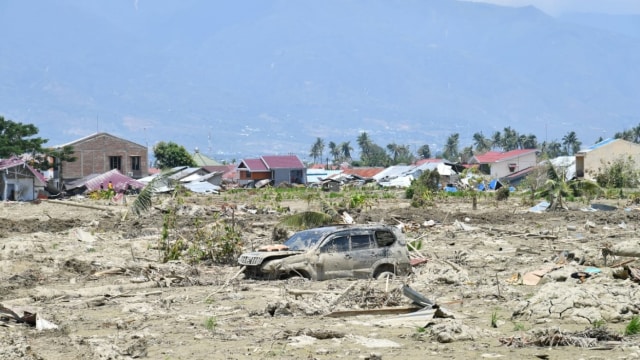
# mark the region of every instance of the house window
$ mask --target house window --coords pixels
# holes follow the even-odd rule
[[[514,172],[516,170],[517,166],[517,164],[515,163],[510,163],[509,162],[508,167],[511,172]]]
[[[134,171],[139,171],[140,169],[141,160],[140,156],[131,156],[130,158],[131,166],[131,170]]]
[[[111,156],[109,157],[110,165],[110,169],[116,169],[121,170],[121,157],[119,156]]]

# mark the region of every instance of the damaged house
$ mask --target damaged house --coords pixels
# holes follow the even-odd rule
[[[65,185],[65,190],[70,194],[81,194],[86,192],[102,190],[106,190],[109,182],[111,182],[116,193],[120,193],[129,190],[141,190],[146,185],[141,182],[133,179],[121,173],[116,169],[114,169],[102,174],[93,174],[66,184]]]
[[[503,152],[490,151],[483,154],[474,155],[470,160],[468,164],[477,164],[480,172],[494,179],[502,179],[528,168],[536,166],[538,149],[518,149],[513,151]]]
[[[224,171],[209,171],[203,167],[193,167],[179,166],[166,171],[166,175],[160,172],[138,180],[146,186],[151,182],[155,180],[154,187],[156,192],[168,192],[174,190],[174,184],[179,183],[190,191],[198,193],[218,193],[221,189],[220,184],[222,183]]]
[[[440,183],[443,188],[448,184],[452,184],[458,182],[458,173],[465,169],[463,166],[449,162],[443,159],[428,159],[432,161],[424,161],[417,165],[398,165],[389,167],[374,176],[374,178],[382,187],[400,187],[405,188],[410,186],[412,181],[419,178],[425,171],[437,171],[440,176]]]
[[[15,157],[8,159],[0,160],[0,196],[2,201],[32,201],[38,198],[38,195],[44,192],[47,181],[43,174],[30,166],[22,159]]]

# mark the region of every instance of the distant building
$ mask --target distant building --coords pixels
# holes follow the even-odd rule
[[[221,165],[220,163],[215,160],[208,157],[202,153],[201,153],[197,147],[194,152],[191,156],[195,162],[197,166],[201,167],[210,166],[217,166]]]
[[[92,174],[101,174],[116,168],[123,174],[134,179],[138,179],[148,175],[148,160],[147,147],[103,132],[99,132],[88,136],[59,146],[73,146],[74,152],[73,156],[77,158],[75,162],[62,162],[62,177],[65,182],[80,179]],[[56,173],[58,169],[54,169]]]
[[[640,145],[635,143],[620,139],[606,139],[585,149],[579,151],[575,156],[576,177],[594,180],[597,174],[606,166],[617,160],[624,160],[631,159],[635,164],[636,170],[640,169]]]
[[[255,182],[262,180],[270,180],[275,187],[282,182],[293,183],[306,184],[307,180],[306,177],[307,169],[300,159],[295,155],[273,155],[271,156],[263,156],[259,158],[244,159],[238,164],[237,169],[240,184],[245,185],[252,181]]]
[[[486,153],[473,156],[468,163],[473,164],[477,164],[480,171],[485,174],[490,176],[495,179],[503,178],[533,166],[537,165],[537,149],[519,149],[506,152],[502,152],[490,151]]]

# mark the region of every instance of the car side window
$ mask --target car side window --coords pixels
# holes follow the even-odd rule
[[[360,234],[358,235],[352,235],[351,238],[351,249],[353,250],[357,250],[368,249],[372,247],[371,240],[371,238],[369,234]]]
[[[330,240],[321,247],[321,252],[326,253],[345,252],[349,250],[349,238],[346,236],[338,236]]]
[[[378,246],[384,247],[389,246],[395,242],[396,240],[395,235],[390,231],[380,230],[375,232],[376,244],[377,242]]]

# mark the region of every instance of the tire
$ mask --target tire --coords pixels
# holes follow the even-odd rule
[[[382,279],[393,278],[396,276],[394,267],[392,265],[386,264],[387,265],[382,265],[377,268],[374,273],[373,278],[376,279]]]
[[[396,276],[393,272],[387,271],[383,271],[379,273],[376,278],[378,280],[385,280],[389,279],[393,280]]]

